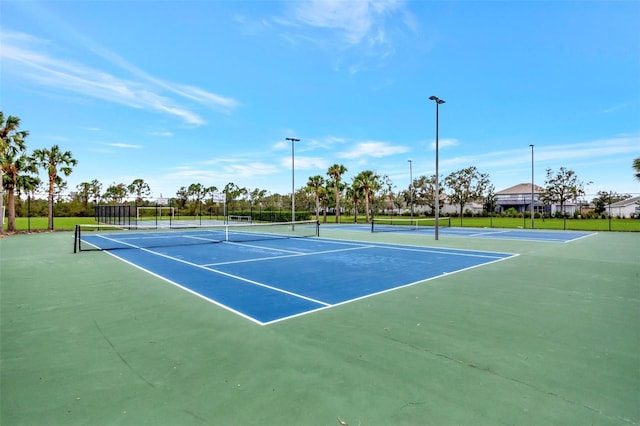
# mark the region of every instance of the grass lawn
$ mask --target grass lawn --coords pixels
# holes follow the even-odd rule
[[[611,220],[603,219],[534,219],[534,225],[535,229],[610,231],[640,232],[640,219],[622,219],[612,218]],[[531,219],[498,217],[465,217],[461,219],[452,217],[450,221],[452,227],[503,228],[518,228],[531,229]],[[91,217],[55,217],[54,222],[54,230],[73,230],[76,224],[96,224],[95,219]],[[16,228],[20,231],[30,231],[47,230],[47,217],[33,217],[31,218],[16,218]],[[353,216],[341,216],[341,223],[349,224],[354,222]],[[197,220],[197,217],[180,216],[180,220]],[[326,223],[335,223],[335,216],[327,216]],[[359,216],[358,223],[365,223],[365,216]],[[7,230],[7,224],[5,219],[4,229]],[[325,223],[321,215],[320,222]],[[404,216],[398,216],[398,218],[409,218]],[[210,216],[202,216],[203,220]]]
[[[33,231],[46,230],[48,227],[48,217],[33,217],[31,218],[16,218],[16,227],[18,231],[26,231],[30,230]],[[56,217],[54,220],[54,230],[73,230],[76,224],[95,224],[96,222],[93,217]],[[6,218],[3,228],[6,232],[7,229],[7,221]]]
[[[534,229],[577,230],[602,231],[640,231],[640,219],[622,219],[612,218],[611,220],[603,219],[554,219],[534,219]],[[451,226],[476,227],[519,228],[531,229],[531,219],[515,218],[498,218],[480,217],[462,218],[462,222],[459,218],[451,218]]]
[[[610,221],[605,219],[534,219],[534,229],[561,230],[615,231],[640,232],[640,219],[622,219],[612,218]],[[510,228],[515,229],[520,228],[531,229],[531,219],[500,217],[462,217],[450,217],[450,226],[455,227],[492,228]],[[341,223],[354,223],[353,216],[341,216]],[[387,218],[385,217],[407,219],[410,217],[404,216],[387,216],[379,215],[378,218]],[[335,217],[333,216],[327,216],[327,223],[335,223]],[[359,223],[365,223],[364,215],[357,218]],[[323,223],[323,218],[320,216],[320,222]]]

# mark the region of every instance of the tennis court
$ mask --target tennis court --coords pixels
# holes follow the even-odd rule
[[[66,231],[0,238],[0,419],[1,425],[212,425],[403,425],[640,425],[640,233],[603,232],[566,242],[442,235],[437,242],[429,232],[375,232],[321,225],[320,237],[211,242],[188,238],[179,248],[150,239],[125,240],[107,250],[73,253],[74,236]],[[212,293],[206,282],[216,282],[224,292]]]
[[[202,228],[135,230],[131,232],[103,231],[82,234],[82,241],[102,250],[108,250],[114,256],[194,294],[260,324],[268,324],[404,287],[463,270],[510,258],[514,254],[454,249],[420,247],[392,244],[350,242],[332,239],[304,238],[318,235],[317,223],[288,224],[237,226],[215,226]]]
[[[450,218],[446,219],[439,228],[439,234],[451,237],[516,240],[543,242],[551,242],[566,243],[594,235],[594,232],[582,231],[567,231],[528,229],[484,228],[458,227],[451,227]],[[362,232],[395,233],[400,234],[418,233],[434,236],[435,230],[433,219],[419,219],[415,220],[379,218],[374,220],[372,225],[351,224],[337,225],[327,225],[335,229]]]

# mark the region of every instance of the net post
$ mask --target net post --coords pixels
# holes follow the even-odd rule
[[[79,235],[80,231],[79,226],[78,224],[75,225],[74,238],[74,248],[73,250],[74,254],[78,252],[77,251],[79,243]]]
[[[318,220],[316,220],[316,237],[319,237],[320,235],[320,221]]]
[[[371,231],[373,234],[374,230],[374,221],[375,221],[372,217],[371,224]]]

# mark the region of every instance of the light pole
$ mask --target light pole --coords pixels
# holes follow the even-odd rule
[[[530,143],[531,151],[531,229],[534,229],[534,145]]]
[[[292,138],[286,138],[286,140],[291,141],[291,145],[292,151],[291,149],[292,157],[292,190],[291,199],[292,221],[292,230],[294,230],[295,224],[294,226],[295,218],[295,194],[294,171],[294,143],[300,141],[300,139]]]
[[[409,188],[410,192],[410,204],[411,220],[413,220],[414,213],[413,206],[413,187],[412,168],[412,160],[410,159],[407,161],[409,162],[410,170],[410,184]]]
[[[440,200],[439,181],[439,113],[439,105],[445,103],[445,101],[435,96],[430,96],[429,99],[436,102],[436,146],[435,169],[435,240],[439,240],[439,204]]]

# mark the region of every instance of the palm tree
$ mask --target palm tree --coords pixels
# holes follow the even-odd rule
[[[635,176],[638,181],[640,181],[640,157],[637,158],[633,160],[633,167],[635,171]]]
[[[357,223],[358,207],[358,203],[362,197],[363,193],[361,188],[360,183],[356,178],[353,178],[352,184],[347,188],[346,194],[347,198],[353,202],[354,218],[354,223]]]
[[[361,172],[356,176],[355,181],[357,181],[360,188],[364,196],[365,206],[365,217],[366,223],[370,223],[370,208],[369,208],[373,201],[374,194],[381,188],[380,176],[374,172],[370,170],[366,170]]]
[[[34,158],[39,166],[46,169],[49,181],[48,198],[48,229],[53,231],[53,213],[55,186],[60,180],[59,172],[66,176],[70,175],[72,171],[71,166],[77,165],[77,161],[72,156],[70,151],[61,152],[59,145],[53,145],[51,149],[36,149],[34,152]]]
[[[27,173],[37,173],[37,168],[32,158],[25,155],[16,155],[10,154],[5,156],[6,161],[3,165],[3,173],[4,185],[7,190],[8,212],[7,216],[8,220],[7,231],[12,232],[16,231],[15,222],[15,191],[21,188],[21,184],[28,181],[22,178]]]
[[[320,199],[326,189],[324,187],[325,182],[323,177],[319,175],[315,175],[317,176],[310,177],[307,183],[307,187],[314,191],[315,199],[315,211],[316,221],[319,221]]]
[[[0,110],[0,216],[0,235],[4,232],[3,228],[4,216],[3,198],[4,194],[4,169],[10,165],[9,157],[16,158],[19,153],[26,150],[24,139],[29,135],[29,131],[18,131],[20,124],[20,118],[13,116],[8,116],[5,122],[4,113]],[[16,208],[9,203],[9,210]]]
[[[336,223],[340,223],[340,193],[342,192],[341,181],[342,176],[347,170],[346,166],[339,164],[335,164],[330,166],[326,174],[333,179],[335,190],[336,214]]]

